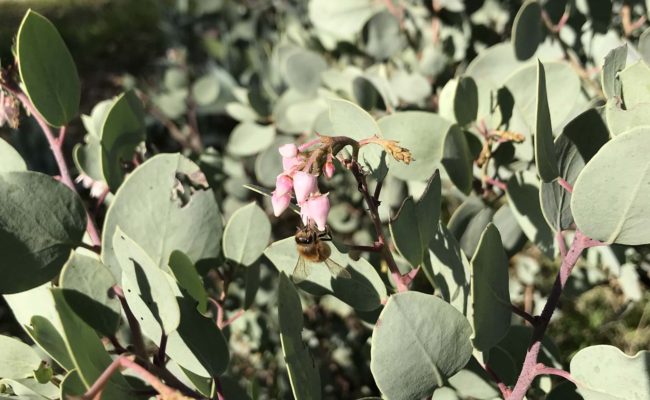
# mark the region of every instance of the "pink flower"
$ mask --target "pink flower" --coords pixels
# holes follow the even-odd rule
[[[301,205],[301,216],[304,224],[307,225],[312,221],[315,223],[320,231],[324,231],[326,228],[326,222],[330,207],[330,201],[329,203],[328,193],[324,194],[317,194],[311,197]]]
[[[334,174],[335,168],[334,164],[332,160],[332,156],[330,153],[327,158],[327,160],[324,165],[324,173],[327,178],[332,178],[333,174]]]
[[[287,173],[292,173],[294,169],[298,167],[302,162],[301,158],[296,156],[297,157],[288,157],[290,158],[284,157],[282,159],[283,167],[283,171]]]
[[[291,193],[281,194],[276,193],[278,192],[273,192],[272,199],[271,198],[274,215],[278,217],[287,209],[290,203],[291,199]]]
[[[279,152],[282,156],[284,158],[294,158],[296,157],[298,153],[298,149],[296,145],[294,144],[286,144],[279,147]]]
[[[274,193],[277,193],[278,196],[282,196],[288,194],[290,194],[293,187],[293,180],[288,176],[284,174],[279,174],[276,179],[276,187]]]
[[[310,194],[317,192],[317,185],[316,176],[303,171],[297,171],[293,177],[294,190],[298,204],[302,203],[308,198]]]

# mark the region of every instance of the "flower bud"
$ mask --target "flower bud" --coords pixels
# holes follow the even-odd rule
[[[277,193],[278,196],[282,196],[286,194],[290,194],[293,187],[293,180],[288,176],[284,174],[279,174],[276,179],[276,187],[274,193]]]
[[[293,175],[294,190],[296,195],[296,199],[299,204],[303,203],[309,196],[311,194],[317,192],[317,186],[316,177],[313,175],[303,171],[298,171]]]
[[[281,154],[283,158],[292,158],[296,157],[298,153],[298,149],[296,145],[294,144],[286,144],[279,147],[279,153]]]
[[[289,192],[283,195],[280,195],[275,192],[274,191],[271,199],[274,215],[278,217],[287,209],[291,200],[291,196]]]
[[[332,154],[328,155],[327,161],[325,162],[323,170],[325,175],[329,180],[330,177],[331,179],[334,174],[335,168],[334,164],[332,160]]]
[[[301,206],[301,215],[304,223],[308,224],[310,220],[314,222],[320,231],[324,231],[326,228],[327,218],[330,208],[330,204],[328,194],[318,194],[311,197]]]

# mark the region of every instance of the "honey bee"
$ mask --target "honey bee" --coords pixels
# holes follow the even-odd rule
[[[324,263],[334,277],[339,278],[350,279],[351,275],[346,268],[341,266],[330,258],[331,250],[329,246],[326,242],[332,240],[329,230],[322,232],[318,231],[315,227],[310,225],[298,228],[295,237],[296,245],[299,255],[298,260],[292,275],[293,281],[298,283],[304,280],[310,275],[312,266],[318,263]]]

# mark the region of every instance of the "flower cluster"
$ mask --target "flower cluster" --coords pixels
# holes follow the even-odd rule
[[[283,172],[276,179],[276,187],[272,197],[272,202],[274,213],[277,217],[288,208],[291,201],[293,191],[300,210],[301,217],[305,225],[314,224],[322,231],[326,229],[326,222],[330,207],[328,193],[323,194],[318,191],[317,176],[312,173],[313,157],[308,158],[300,152],[298,147],[294,144],[286,144],[279,148],[283,164]],[[323,166],[322,171],[328,178],[334,174],[334,166],[330,152]]]

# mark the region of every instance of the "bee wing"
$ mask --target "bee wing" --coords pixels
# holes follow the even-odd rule
[[[327,258],[324,262],[328,268],[331,274],[335,276],[337,278],[349,279],[352,277],[351,276],[348,270],[344,267],[329,258]]]
[[[299,283],[307,279],[311,271],[311,263],[308,263],[304,257],[300,256],[299,255],[297,263],[292,274],[292,279],[295,283]]]

